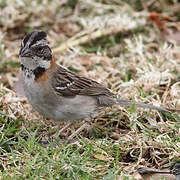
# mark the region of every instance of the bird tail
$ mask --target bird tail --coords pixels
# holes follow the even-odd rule
[[[152,109],[163,112],[169,112],[174,110],[172,109],[171,109],[160,107],[155,106],[151,104],[145,104],[140,102],[136,102],[128,100],[124,100],[124,99],[117,98],[117,104],[121,106],[130,106],[135,105],[137,107]]]

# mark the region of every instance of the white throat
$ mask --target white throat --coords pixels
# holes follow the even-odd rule
[[[21,62],[24,66],[25,67],[28,69],[33,70],[37,68],[37,67],[41,67],[47,69],[49,68],[51,64],[49,60],[47,61],[45,60],[41,57],[36,56],[34,57],[20,57]]]

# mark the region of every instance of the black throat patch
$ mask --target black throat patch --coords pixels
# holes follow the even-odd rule
[[[23,64],[21,64],[21,68],[24,73],[25,71],[25,75],[29,78],[30,78],[32,73],[33,75],[34,73],[35,79],[36,80],[44,73],[46,69],[42,67],[38,67],[33,70],[31,69],[26,68]]]
[[[35,80],[36,80],[44,73],[46,69],[42,67],[37,67],[37,68],[33,70],[33,72],[35,76]]]

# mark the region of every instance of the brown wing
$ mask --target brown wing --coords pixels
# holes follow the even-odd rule
[[[58,66],[56,71],[54,74],[52,81],[52,86],[56,92],[64,96],[86,95],[91,96],[104,95],[108,96],[112,96],[113,94],[111,91],[104,87],[100,84],[93,80],[83,77],[77,75],[60,66]]]

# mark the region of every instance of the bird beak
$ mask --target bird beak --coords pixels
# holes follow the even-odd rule
[[[29,48],[28,47],[24,47],[21,51],[20,54],[22,57],[26,57],[31,55],[31,52]]]

